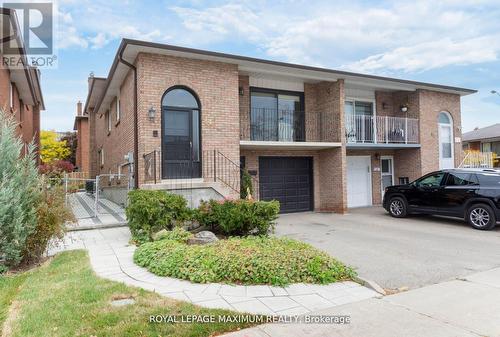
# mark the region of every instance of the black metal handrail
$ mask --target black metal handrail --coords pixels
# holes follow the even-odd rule
[[[220,183],[234,192],[240,195],[241,178],[244,171],[245,170],[227,156],[215,148],[214,150],[206,150],[202,152],[202,178],[207,182],[211,181]],[[155,183],[161,181],[159,165],[161,165],[158,150],[155,150],[143,155],[144,163],[144,183]],[[255,177],[251,176],[253,193],[252,197],[258,200],[259,196],[259,182]],[[192,166],[187,161],[181,170],[184,172],[188,172]],[[189,180],[191,181],[198,178],[187,178],[183,175],[181,180],[185,182]],[[178,177],[172,177],[173,181]],[[188,187],[189,184],[183,184]]]

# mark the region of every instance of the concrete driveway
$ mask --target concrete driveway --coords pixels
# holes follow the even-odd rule
[[[313,213],[286,214],[279,217],[275,233],[279,236],[286,236],[301,240],[327,252],[344,262],[356,268],[360,276],[375,281],[385,289],[394,289],[402,287],[416,288],[469,275],[476,272],[492,269],[500,266],[500,224],[493,231],[482,231],[474,230],[461,220],[424,216],[414,216],[404,219],[396,219],[391,217],[380,207],[352,209],[348,215]]]

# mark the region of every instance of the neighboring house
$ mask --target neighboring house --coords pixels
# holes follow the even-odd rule
[[[37,160],[39,161],[38,151],[40,143],[39,137],[40,129],[40,111],[45,109],[42,94],[40,80],[40,73],[38,69],[29,65],[27,60],[23,42],[18,35],[12,35],[15,37],[10,39],[9,31],[19,32],[20,30],[17,18],[14,10],[4,8],[0,8],[0,27],[3,27],[3,31],[6,36],[2,36],[2,43],[9,43],[19,51],[15,58],[20,61],[15,66],[11,66],[11,63],[4,62],[4,57],[12,57],[12,55],[2,55],[2,62],[0,66],[0,107],[14,118],[18,124],[16,131],[26,145],[32,141],[36,145],[37,151]]]
[[[77,106],[77,113],[75,117],[74,126],[73,128],[76,132],[77,142],[75,160],[76,167],[75,169],[80,172],[90,173],[90,160],[89,156],[90,152],[90,136],[89,129],[88,114],[83,112],[82,103],[78,101]]]
[[[211,188],[224,196],[237,197],[239,190],[240,166],[245,167],[253,177],[258,197],[263,200],[278,199],[284,212],[309,211],[345,212],[347,208],[380,204],[384,187],[414,179],[429,171],[459,166],[462,152],[460,98],[475,90],[284,63],[127,39],[122,41],[107,78],[89,78],[89,93],[84,111],[89,114],[91,175],[135,171],[135,186],[141,188],[160,189]],[[190,182],[176,185],[177,181]]]
[[[500,123],[498,123],[493,125],[482,128],[476,128],[472,131],[464,133],[462,141],[463,149],[468,150],[484,152],[492,152],[499,156],[500,156]]]

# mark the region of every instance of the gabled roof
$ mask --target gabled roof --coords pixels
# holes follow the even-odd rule
[[[500,123],[498,123],[490,126],[489,126],[468,132],[464,133],[462,136],[462,140],[465,141],[471,141],[487,139],[500,138]]]
[[[285,74],[315,81],[335,81],[339,79],[344,79],[348,83],[355,85],[370,85],[391,90],[404,90],[413,91],[419,89],[423,89],[456,94],[463,96],[477,92],[476,90],[437,84],[371,75],[303,65],[267,60],[237,55],[209,51],[130,39],[123,39],[115,56],[114,61],[107,77],[103,94],[96,105],[95,112],[99,113],[102,104],[104,109],[110,104],[126,74],[130,69],[120,60],[124,60],[130,64],[134,64],[138,53],[147,53],[169,55],[194,59],[207,60],[236,64],[241,71],[259,71],[277,74]]]

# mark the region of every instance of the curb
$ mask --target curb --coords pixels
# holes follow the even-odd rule
[[[383,288],[375,282],[371,280],[365,279],[358,276],[356,276],[353,280],[361,284],[366,287],[371,289],[384,296],[388,295],[387,294]]]

